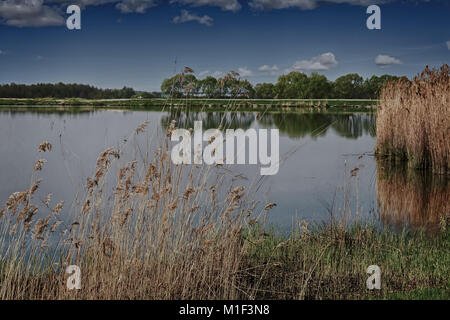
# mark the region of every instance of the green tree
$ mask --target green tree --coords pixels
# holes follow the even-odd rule
[[[334,94],[336,98],[345,99],[352,99],[363,98],[363,92],[364,94],[363,85],[363,78],[359,75],[355,73],[351,73],[353,74],[348,74],[340,77],[335,80],[334,85]]]
[[[161,85],[161,89],[163,96],[168,97],[176,98],[180,98],[186,95],[194,95],[198,94],[199,87],[198,86],[198,81],[194,75],[181,73],[167,79],[165,79]]]
[[[372,76],[372,77],[365,80],[364,85],[364,89],[366,97],[372,99],[377,99],[379,96],[380,92],[382,88],[387,82],[397,80],[399,79],[399,77],[386,74],[379,77],[377,76]]]
[[[237,85],[237,89],[235,93],[235,97],[242,98],[254,98],[255,94],[255,91],[252,84],[247,80],[239,80],[236,85]]]
[[[307,75],[303,73],[297,72],[290,72],[289,74],[280,76],[276,85],[275,86],[275,91],[276,97],[280,98],[289,99],[299,99],[306,98],[307,93],[308,79]]]
[[[305,98],[310,99],[326,99],[332,97],[332,85],[325,76],[317,73],[312,73],[308,79],[308,81],[305,94]]]
[[[218,96],[217,83],[217,79],[211,76],[209,76],[202,80],[200,81],[201,85],[201,90],[204,96],[208,98],[217,98]]]
[[[263,83],[261,84],[257,84],[255,87],[255,97],[258,99],[273,99],[275,96],[275,85],[271,83]]]

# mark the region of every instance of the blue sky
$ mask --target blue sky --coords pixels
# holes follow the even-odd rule
[[[105,88],[132,87],[139,90],[158,90],[163,79],[186,66],[193,68],[198,76],[214,75],[219,76],[230,70],[234,70],[253,83],[275,82],[278,76],[293,70],[309,73],[315,71],[325,75],[332,80],[344,74],[356,72],[365,77],[387,73],[412,77],[421,71],[426,64],[436,67],[450,62],[450,0],[382,0],[378,1],[360,0],[183,0],[169,1],[147,0],[74,0],[70,2],[63,0],[0,0],[0,83],[74,82],[90,84]],[[82,30],[70,32],[65,25],[66,15],[65,10],[70,3],[82,6]],[[378,4],[381,9],[381,30],[367,30],[366,25],[366,9],[369,4]]]

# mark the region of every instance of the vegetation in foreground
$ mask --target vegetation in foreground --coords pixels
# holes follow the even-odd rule
[[[406,161],[411,168],[432,169],[435,173],[446,174],[450,173],[450,142],[449,138],[450,128],[450,70],[448,65],[443,65],[439,71],[426,68],[421,75],[415,78],[412,82],[403,80],[386,84],[381,93],[377,119],[377,144],[376,151],[378,155],[396,161]]]
[[[37,159],[29,189],[11,195],[5,206],[0,208],[0,298],[5,299],[312,299],[391,298],[396,295],[430,292],[430,297],[448,298],[449,259],[450,238],[446,219],[440,222],[440,232],[430,236],[425,233],[395,233],[368,225],[345,223],[351,214],[347,195],[341,220],[332,215],[330,224],[313,226],[301,221],[287,237],[274,232],[266,233],[261,226],[262,219],[275,203],[261,204],[251,200],[261,181],[248,184],[221,167],[196,166],[173,166],[169,154],[170,146],[168,138],[176,126],[173,121],[161,138],[162,143],[156,152],[141,150],[146,156],[140,162],[128,142],[123,142],[118,149],[109,148],[100,154],[93,177],[88,177],[83,199],[72,213],[64,209],[64,202],[53,203],[50,194],[42,202],[35,199],[42,181],[38,176],[45,170],[45,159]],[[382,270],[382,291],[370,293],[366,288],[367,266],[378,264]],[[82,290],[68,291],[66,267],[75,264],[82,270]],[[52,143],[44,142],[39,147],[40,154],[51,151]],[[144,135],[148,121],[137,128],[133,136]]]

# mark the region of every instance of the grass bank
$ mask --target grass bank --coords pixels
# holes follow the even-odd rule
[[[417,299],[450,299],[450,287],[448,282],[450,257],[450,234],[447,230],[432,237],[423,231],[396,233],[390,230],[382,230],[369,225],[355,224],[345,229],[342,225],[322,225],[309,228],[305,223],[288,237],[276,236],[274,232],[261,238],[252,239],[249,248],[249,253],[244,263],[242,288],[257,284],[249,297],[265,299]],[[381,290],[369,291],[366,286],[367,275],[365,270],[371,265],[378,265],[381,270]]]

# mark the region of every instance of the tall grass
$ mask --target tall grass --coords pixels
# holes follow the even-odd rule
[[[87,179],[84,202],[77,208],[72,220],[66,223],[59,216],[64,204],[51,205],[51,194],[47,197],[43,206],[33,203],[33,197],[42,180],[36,178],[46,160],[37,160],[30,188],[12,195],[1,210],[1,232],[0,299],[33,298],[131,299],[138,298],[161,299],[211,299],[218,298],[235,299],[241,295],[236,287],[237,274],[244,252],[240,235],[248,220],[256,218],[255,204],[247,199],[246,187],[227,182],[228,171],[217,169],[213,180],[210,175],[213,168],[198,166],[174,166],[170,158],[169,136],[176,125],[172,122],[161,145],[156,151],[153,158],[146,156],[142,162],[134,160],[123,164],[120,159],[128,157],[119,149],[108,148],[97,159],[95,174]],[[66,289],[64,269],[73,263],[82,269],[83,289],[74,294]],[[39,151],[50,151],[52,145],[46,141],[40,146]],[[147,126],[147,122],[137,128],[135,135],[141,134]]]
[[[432,168],[434,172],[448,175],[450,166],[450,90],[449,65],[444,65],[438,70],[431,70],[427,67],[422,73],[411,81],[403,80],[388,83],[381,91],[377,120],[377,142],[376,151],[378,155],[387,157],[396,161],[407,161],[410,167],[417,168]]]

